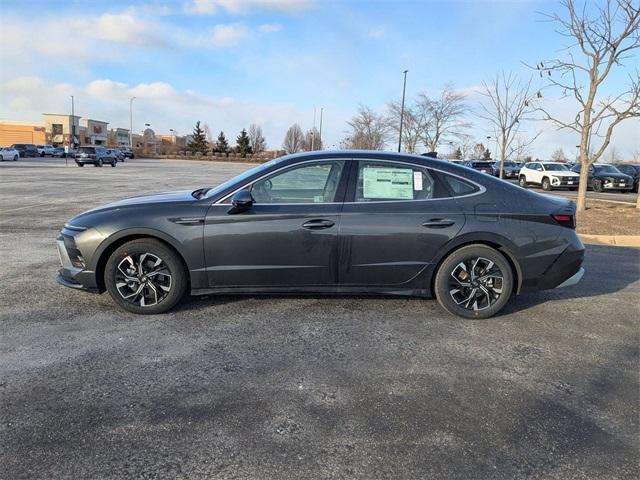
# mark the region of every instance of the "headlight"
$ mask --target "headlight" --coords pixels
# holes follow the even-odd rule
[[[64,225],[64,229],[70,230],[72,231],[76,231],[80,232],[85,231],[89,228],[88,227],[76,225],[72,225],[72,224],[67,223]]]
[[[559,177],[553,176],[552,175],[552,180],[551,180],[553,184],[559,184],[561,182]]]

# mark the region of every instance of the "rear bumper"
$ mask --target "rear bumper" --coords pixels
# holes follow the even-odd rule
[[[580,269],[572,276],[559,285],[558,285],[554,288],[562,288],[575,285],[580,282],[585,272],[584,268],[580,266]]]

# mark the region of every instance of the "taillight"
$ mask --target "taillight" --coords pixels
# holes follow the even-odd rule
[[[575,220],[575,216],[571,215],[563,214],[553,214],[552,217],[557,223],[563,226],[570,228],[575,229],[576,225]]]

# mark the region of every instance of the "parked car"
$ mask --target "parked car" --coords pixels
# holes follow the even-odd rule
[[[473,169],[486,174],[493,175],[495,174],[493,164],[493,162],[489,161],[484,161],[470,160],[465,162],[466,166]]]
[[[37,145],[37,149],[39,156],[43,157],[46,156],[53,156],[53,151],[54,153],[55,147],[52,145]]]
[[[0,159],[1,161],[10,160],[17,161],[20,155],[18,150],[17,150],[13,147],[4,147],[0,149]]]
[[[97,167],[101,167],[105,164],[109,164],[113,167],[115,167],[117,163],[116,157],[109,153],[105,147],[97,146],[80,146],[74,155],[75,161],[79,167],[83,167],[86,164],[92,164]]]
[[[118,149],[112,148],[114,149],[108,149],[107,151],[108,153],[116,158],[116,161],[124,162],[125,161],[125,157],[122,151]]]
[[[120,149],[125,157],[128,158],[132,159],[135,158],[135,155],[133,150],[129,147],[120,147]]]
[[[353,294],[360,293],[434,295],[447,312],[467,318],[488,318],[502,309],[513,294],[570,285],[581,280],[584,248],[575,231],[575,204],[565,198],[540,195],[482,173],[448,162],[415,155],[368,151],[332,151],[289,155],[258,166],[216,187],[136,197],[101,206],[72,218],[63,228],[57,241],[62,266],[57,281],[70,288],[108,293],[126,311],[150,315],[171,310],[188,290],[192,295],[213,294],[300,293]]]
[[[597,192],[601,192],[607,190],[619,190],[623,192],[631,191],[633,187],[634,182],[632,177],[621,172],[614,166],[609,164],[593,164],[589,166],[588,177],[588,187]],[[581,165],[573,166],[573,171],[579,174],[581,170]]]
[[[620,172],[630,176],[633,180],[633,186],[632,188],[633,192],[638,193],[639,189],[640,171],[640,165],[636,164],[616,164],[615,166]]]
[[[520,170],[520,166],[518,163],[511,161],[505,161],[503,167],[503,172],[504,178],[516,178],[517,180]],[[499,178],[500,172],[500,161],[496,161],[493,165],[494,175]]]
[[[66,152],[64,147],[54,147],[52,155],[52,157],[57,158],[65,158],[66,156]]]
[[[524,188],[532,184],[541,186],[543,190],[548,191],[559,188],[567,188],[571,190],[577,190],[579,183],[579,175],[569,169],[565,164],[557,162],[541,162],[527,162],[521,169],[518,177],[520,186]]]
[[[19,157],[37,157],[39,154],[37,149],[34,144],[14,144],[10,146],[16,149],[19,153]]]

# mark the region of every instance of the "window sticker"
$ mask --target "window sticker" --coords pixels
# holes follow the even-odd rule
[[[420,171],[414,171],[413,174],[414,190],[417,191],[423,191],[422,172]]]
[[[413,199],[413,184],[412,169],[385,167],[365,167],[363,170],[363,197],[369,199],[397,199],[401,200],[408,199]]]

